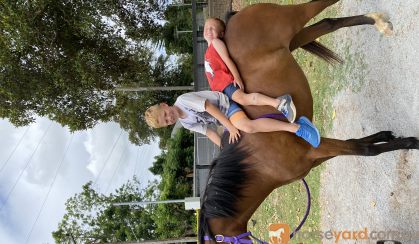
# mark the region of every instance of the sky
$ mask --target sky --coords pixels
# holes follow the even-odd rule
[[[60,125],[45,118],[40,118],[28,127],[16,128],[6,120],[0,120],[0,244],[31,243],[55,243],[50,233],[56,230],[59,222],[64,215],[65,201],[76,193],[81,192],[81,187],[89,181],[93,181],[99,192],[107,194],[117,188],[136,175],[141,182],[143,187],[147,186],[148,181],[156,179],[147,169],[152,166],[155,156],[161,153],[156,140],[149,145],[137,146],[130,143],[128,139],[128,134],[115,123],[106,123],[97,125],[94,129],[71,134],[68,130]],[[110,26],[114,26],[114,22],[108,18],[103,18]],[[162,47],[157,51],[157,55],[166,54]],[[175,63],[177,58],[170,55],[170,62]],[[173,1],[169,0],[168,5]]]
[[[128,139],[128,134],[115,123],[106,123],[97,125],[94,129],[71,134],[68,129],[45,118],[38,118],[36,122],[27,127],[16,128],[6,120],[0,120],[0,243],[14,244],[19,243],[55,243],[50,233],[57,229],[58,224],[64,214],[66,200],[75,194],[81,192],[81,187],[89,181],[93,181],[99,192],[107,194],[113,191],[130,179],[136,174],[143,186],[155,178],[147,169],[152,165],[155,156],[160,154],[157,140],[149,145],[137,146],[130,143]]]

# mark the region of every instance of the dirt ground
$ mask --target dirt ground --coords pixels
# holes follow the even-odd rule
[[[357,15],[370,12],[386,12],[394,26],[394,36],[384,37],[372,27],[367,26],[342,29],[333,34],[338,43],[337,53],[345,60],[346,56],[355,57],[356,63],[349,63],[344,78],[349,85],[340,92],[332,101],[336,116],[333,122],[333,129],[326,137],[345,139],[363,137],[384,130],[391,130],[398,136],[419,136],[419,0],[392,1],[384,0],[367,1],[363,0],[343,0],[337,5],[342,16]],[[340,157],[328,161],[321,177],[321,230],[354,231],[366,230],[373,235],[369,240],[346,240],[339,243],[376,243],[374,231],[379,232],[378,239],[412,240],[404,243],[419,243],[419,151],[405,150],[383,154],[375,157]],[[334,243],[335,239],[323,239],[323,243]],[[400,236],[395,232],[390,236],[388,230],[402,232]]]

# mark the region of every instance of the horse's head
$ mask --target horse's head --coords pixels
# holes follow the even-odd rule
[[[237,228],[236,224],[237,220],[240,207],[238,202],[244,195],[243,190],[249,182],[249,173],[252,167],[245,161],[249,158],[250,152],[240,144],[240,141],[234,144],[228,144],[228,132],[223,134],[222,143],[222,149],[218,157],[212,162],[206,188],[204,193],[201,197],[201,207],[199,217],[199,230],[198,234],[200,242],[203,243],[205,235],[210,236],[213,240],[215,235],[222,234],[227,235],[229,231]],[[215,220],[217,224],[213,224]]]

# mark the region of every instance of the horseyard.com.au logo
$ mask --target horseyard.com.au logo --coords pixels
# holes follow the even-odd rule
[[[317,233],[316,231],[304,232],[305,231],[296,232],[294,238],[299,243],[305,243],[302,241],[314,238],[322,240],[324,239],[333,241],[335,243],[345,242],[345,241],[368,240],[372,241],[378,244],[401,244],[402,242],[395,240],[400,239],[417,240],[419,237],[419,232],[414,234],[410,233],[406,233],[397,231],[371,231],[367,228],[363,228],[362,230],[351,230],[353,231],[345,230],[343,231],[331,230],[324,232],[318,231]],[[281,223],[277,223],[275,224],[270,224],[268,228],[269,232],[269,244],[287,244],[290,240],[290,225]]]
[[[290,228],[288,224],[270,224],[269,227],[269,243],[272,244],[287,244],[290,239]]]

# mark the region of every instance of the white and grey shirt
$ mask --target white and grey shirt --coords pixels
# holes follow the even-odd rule
[[[221,112],[227,115],[228,109],[230,105],[228,97],[224,94],[220,92],[214,91],[201,91],[195,92],[186,93],[178,97],[174,105],[180,108],[187,116],[184,118],[178,118],[184,128],[196,132],[206,135],[207,127],[209,124],[213,124],[220,125],[220,123],[205,110],[205,101],[208,100],[212,104],[216,106]]]

